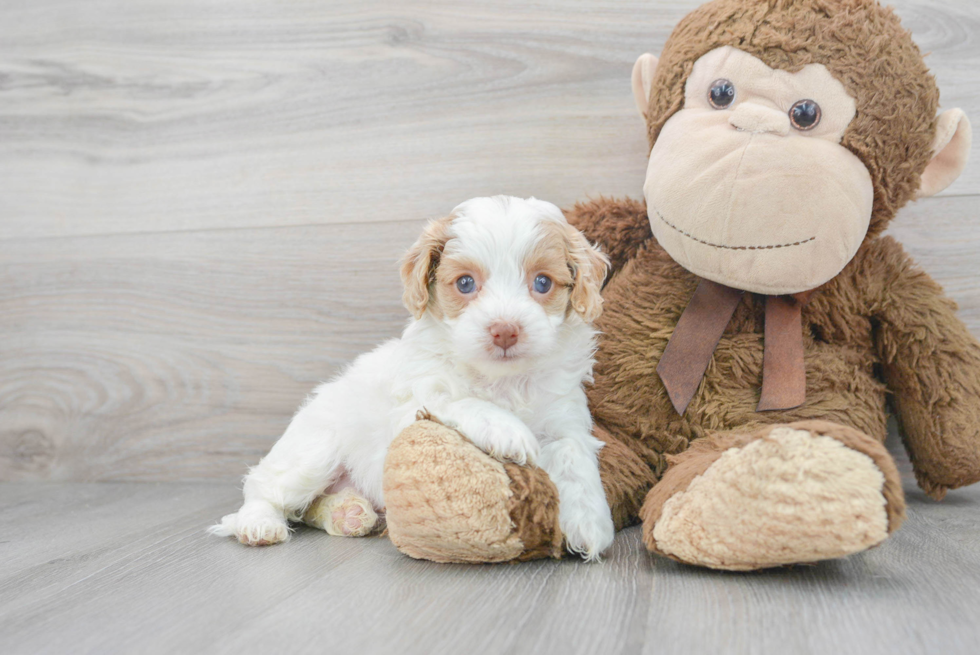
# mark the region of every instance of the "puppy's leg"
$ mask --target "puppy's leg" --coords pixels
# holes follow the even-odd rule
[[[538,459],[539,443],[529,427],[514,414],[489,402],[477,399],[469,398],[450,403],[433,415],[443,424],[456,429],[491,456],[502,461],[510,461],[521,465],[532,464]]]
[[[613,543],[615,531],[611,514],[599,474],[597,453],[602,447],[602,443],[589,434],[558,438],[541,448],[540,464],[556,487],[559,495],[559,522],[568,550],[579,554],[588,561],[595,561]]]
[[[330,390],[322,389],[315,398],[298,412],[284,434],[260,463],[251,469],[244,482],[244,504],[238,512],[224,517],[221,522],[210,530],[212,534],[236,536],[241,543],[249,545],[270,545],[287,540],[289,536],[287,519],[298,520],[309,505],[337,476],[340,465],[337,436],[330,427],[324,400],[321,396]]]

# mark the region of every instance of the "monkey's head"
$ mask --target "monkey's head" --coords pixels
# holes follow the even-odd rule
[[[633,69],[633,89],[638,108],[646,119],[651,151],[644,191],[653,234],[675,261],[701,277],[749,291],[772,294],[794,293],[818,287],[838,274],[865,241],[880,233],[902,205],[914,198],[936,194],[956,179],[964,167],[970,146],[970,124],[958,108],[937,116],[939,93],[919,51],[892,11],[871,0],[713,0],[686,16],[671,34],[660,58],[642,54]]]

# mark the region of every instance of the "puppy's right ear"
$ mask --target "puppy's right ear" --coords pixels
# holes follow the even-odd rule
[[[445,218],[430,221],[419,238],[402,259],[401,268],[401,276],[404,286],[403,302],[416,319],[421,318],[430,300],[429,287],[434,281],[436,268],[443,250],[450,237],[450,227],[454,217],[452,215]]]

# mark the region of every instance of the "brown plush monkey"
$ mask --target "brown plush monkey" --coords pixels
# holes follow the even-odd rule
[[[660,58],[643,54],[633,70],[633,88],[652,146],[643,202],[602,200],[576,205],[568,217],[611,257],[614,271],[604,290],[603,334],[590,398],[597,434],[608,445],[599,453],[603,480],[618,528],[642,520],[647,548],[677,560],[720,569],[751,569],[844,556],[881,543],[904,519],[904,502],[896,466],[884,447],[887,402],[895,409],[919,485],[933,498],[980,479],[980,349],[937,284],[916,266],[896,241],[880,235],[902,204],[941,191],[961,173],[969,150],[970,125],[959,109],[938,114],[938,91],[915,45],[892,12],[871,0],[714,0],[688,15],[673,31]],[[452,431],[425,420],[408,429],[392,446],[385,474],[389,533],[403,553],[443,561],[496,561],[560,554],[556,492],[542,471],[496,463]]]

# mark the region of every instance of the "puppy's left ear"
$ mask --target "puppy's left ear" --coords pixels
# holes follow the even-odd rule
[[[601,289],[610,265],[610,260],[595,246],[589,243],[583,234],[573,227],[568,226],[567,237],[569,244],[570,267],[573,275],[573,287],[570,297],[571,306],[587,322],[592,322],[600,315],[602,302]]]
[[[435,271],[444,248],[450,237],[450,228],[454,215],[446,218],[430,221],[419,238],[402,259],[401,268],[401,276],[404,286],[403,301],[416,320],[422,317],[430,300],[429,287],[435,279]]]

